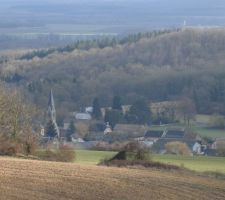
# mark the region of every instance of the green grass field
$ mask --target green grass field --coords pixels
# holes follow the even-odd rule
[[[80,163],[81,164],[98,164],[101,160],[107,158],[111,158],[114,154],[115,156],[116,152],[102,151],[97,151],[81,150],[76,150],[76,162]]]
[[[219,157],[215,157],[195,156],[186,156],[166,155],[153,155],[153,160],[156,161],[164,163],[168,163],[184,167],[193,170],[201,172],[209,171],[220,172],[225,173],[225,158]],[[100,151],[77,150],[76,150],[76,162],[80,164],[88,164],[95,165],[105,158],[109,158],[116,154],[116,152]]]
[[[192,128],[194,131],[195,132],[202,136],[205,136],[213,138],[221,137],[225,137],[225,130],[219,129],[213,129],[207,128],[207,124],[209,123],[210,119],[210,115],[196,115],[195,120],[196,121],[191,123],[193,123]],[[156,125],[151,127],[152,130],[165,130],[167,128],[180,128],[185,127],[184,125],[180,124],[173,124],[171,125],[160,126]],[[205,124],[206,127],[204,127],[195,125],[194,126],[195,122]]]
[[[221,137],[225,137],[225,130],[217,129],[202,128],[200,127],[194,127],[193,130],[197,133],[202,136],[205,136],[213,138]]]
[[[187,156],[167,155],[154,155],[153,158],[154,161],[158,161],[160,162],[172,164],[180,166],[193,170],[201,172],[209,171],[220,172],[225,173],[225,158],[220,157],[216,157],[196,156]]]

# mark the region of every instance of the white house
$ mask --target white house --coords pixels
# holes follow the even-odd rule
[[[86,107],[85,110],[86,113],[91,113],[89,114],[93,113],[93,107]]]
[[[83,113],[76,113],[75,115],[75,119],[78,120],[91,120],[92,119],[91,114],[85,112]]]
[[[202,152],[202,147],[201,143],[197,142],[193,145],[192,149],[193,153],[200,155],[204,154],[204,152]]]
[[[111,127],[107,121],[106,128],[104,131],[105,136],[106,135],[110,133],[112,133],[112,131]]]

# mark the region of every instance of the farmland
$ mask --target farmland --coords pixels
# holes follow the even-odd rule
[[[102,167],[91,165],[82,165],[71,163],[59,163],[40,161],[35,161],[6,158],[0,158],[0,194],[1,200],[36,200],[43,199],[47,200],[58,199],[62,200],[69,199],[132,199],[153,199],[151,200],[166,199],[171,200],[182,199],[186,200],[193,199],[202,199],[206,200],[217,199],[225,199],[225,181],[192,175],[188,173],[182,172],[177,173],[164,171],[136,169],[114,168]]]
[[[76,150],[76,162],[80,164],[93,164],[95,165],[99,163],[102,159],[109,158],[116,154],[116,152],[104,151],[96,151],[80,150]]]
[[[225,167],[224,169],[225,163],[225,158],[220,157],[216,157],[196,156],[186,156],[168,155],[156,155],[152,158],[156,161],[162,162],[164,163],[168,163],[180,166],[193,170],[201,172],[210,171],[215,171],[225,173]]]
[[[186,156],[166,155],[153,155],[153,160],[165,163],[168,163],[180,166],[187,168],[191,170],[194,170],[199,172],[212,171],[225,173],[225,167],[224,169],[225,163],[225,158],[220,157],[216,157],[192,156]],[[77,158],[75,162],[84,165],[82,164],[87,164],[94,165],[100,162],[101,159],[108,158],[116,153],[114,152],[94,151],[81,150],[77,150],[76,152]]]

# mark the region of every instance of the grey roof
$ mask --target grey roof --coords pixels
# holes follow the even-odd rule
[[[168,138],[172,138],[170,139],[174,138],[175,139],[184,138],[185,134],[185,131],[181,130],[167,130],[165,136],[163,137]]]
[[[148,130],[145,134],[145,138],[161,138],[164,132],[165,131],[159,130]]]

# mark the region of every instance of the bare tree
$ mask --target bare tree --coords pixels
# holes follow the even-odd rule
[[[1,137],[0,144],[6,147],[2,152],[7,152],[7,149],[10,149],[10,154],[21,152],[19,153],[23,153],[30,154],[35,145],[34,145],[37,141],[37,135],[35,135],[34,131],[32,124],[32,117],[35,111],[27,102],[26,104],[24,100],[17,91],[13,90],[8,90],[2,86],[0,86],[0,139]]]
[[[178,109],[179,115],[183,118],[184,122],[187,126],[190,126],[190,121],[194,118],[196,114],[196,110],[195,105],[193,101],[187,97],[182,97],[179,103],[178,104]]]

